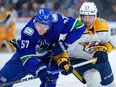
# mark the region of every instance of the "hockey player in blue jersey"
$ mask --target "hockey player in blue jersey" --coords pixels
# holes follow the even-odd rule
[[[35,76],[37,75],[40,78],[41,82],[41,83],[40,87],[46,87],[46,78],[50,79],[49,80],[47,86],[48,87],[54,87],[56,86],[56,82],[58,78],[58,74],[56,74],[52,75],[51,71],[53,71],[59,68],[64,69],[66,73],[71,73],[72,69],[72,68],[69,62],[67,51],[66,51],[68,46],[81,37],[85,29],[85,27],[83,23],[71,17],[66,17],[62,15],[54,13],[49,9],[45,8],[40,8],[35,15],[25,26],[22,30],[21,33],[21,37],[19,40],[15,40],[15,39],[11,41],[17,49],[17,50],[10,60],[9,60],[1,70],[0,73],[0,82],[2,83],[11,82],[17,80],[18,80],[29,74],[33,74],[31,75]],[[49,61],[52,59],[49,56],[51,52],[49,52],[53,49],[54,52],[53,53],[54,58],[50,65]],[[66,39],[64,40],[60,40],[59,38],[60,34],[64,34],[66,35]],[[11,86],[6,86],[9,87],[13,87]]]

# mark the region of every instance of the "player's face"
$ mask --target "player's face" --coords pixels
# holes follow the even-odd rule
[[[87,28],[90,28],[93,24],[95,20],[95,16],[93,15],[82,15],[81,17],[81,21],[85,24]]]
[[[37,30],[39,35],[44,35],[47,31],[49,29],[49,25],[42,24],[38,22],[36,22],[35,25],[36,30]]]

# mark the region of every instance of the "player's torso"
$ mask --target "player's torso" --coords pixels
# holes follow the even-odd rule
[[[35,50],[37,55],[42,56],[46,54],[48,49],[49,49],[50,45],[52,45],[55,41],[59,41],[58,40],[61,32],[62,34],[64,29],[64,24],[62,18],[60,17],[57,22],[54,22],[50,28],[44,36],[39,36],[36,29],[35,28],[33,23],[34,19],[31,20],[25,27],[22,32],[22,37],[23,36],[30,40],[31,41],[31,45],[27,47],[29,48],[28,49],[31,47]],[[22,38],[22,40],[21,40],[22,42],[23,38],[23,37]],[[70,26],[70,28],[69,31],[71,28]],[[20,45],[21,43],[20,41]],[[33,44],[33,48],[32,46]]]
[[[97,30],[93,32],[89,32],[86,28],[86,30],[82,36],[82,37],[69,47],[69,56],[72,57],[86,59],[91,59],[93,56],[95,50],[95,46],[102,42],[104,43],[105,41],[105,39],[108,33],[108,31],[107,27],[104,27],[103,29],[103,25],[106,26],[108,25],[106,23],[100,26],[97,25],[101,25],[96,23],[100,22],[99,23],[101,22],[97,21],[96,22],[94,25],[94,30]]]

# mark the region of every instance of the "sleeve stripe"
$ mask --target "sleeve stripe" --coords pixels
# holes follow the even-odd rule
[[[106,42],[108,43],[105,43],[105,45],[108,49],[108,52],[106,53],[110,53],[114,48],[113,46],[110,42]]]
[[[74,27],[77,20],[78,19],[76,19],[70,31],[72,31]]]
[[[37,55],[33,54],[32,55],[28,55],[24,56],[21,57],[21,60],[23,64],[24,65],[28,59],[33,58],[39,57]]]
[[[78,29],[84,26],[84,24],[76,19],[70,31],[71,31],[75,28],[76,23],[77,25],[79,21],[80,25],[78,26],[76,26],[76,29]]]

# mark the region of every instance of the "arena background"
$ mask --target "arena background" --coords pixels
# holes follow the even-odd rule
[[[79,15],[79,9],[82,3],[86,1],[93,1],[97,6],[99,11],[99,15],[100,17],[105,19],[109,22],[109,26],[111,31],[112,37],[113,35],[116,39],[116,0],[0,0],[0,7],[2,7],[2,6],[7,10],[13,11],[16,15],[17,16],[16,23],[16,38],[19,38],[20,36],[20,32],[25,25],[31,18],[40,7],[47,7],[51,9],[52,9],[53,12],[59,12],[64,15],[69,16],[71,16],[77,18]],[[72,75],[66,76],[62,76],[61,74],[57,84],[57,87],[87,87],[80,82],[71,74]],[[3,46],[3,50],[0,50],[0,70],[6,62],[10,59],[13,54],[10,50],[5,41],[4,40],[5,49]],[[15,85],[12,87],[39,87],[40,82],[39,79],[35,79],[35,80],[24,82]],[[116,59],[116,51],[114,50],[113,52],[109,54],[109,58],[112,68],[115,78],[115,83],[116,81],[116,67],[115,63]],[[29,77],[28,75],[27,77]]]

